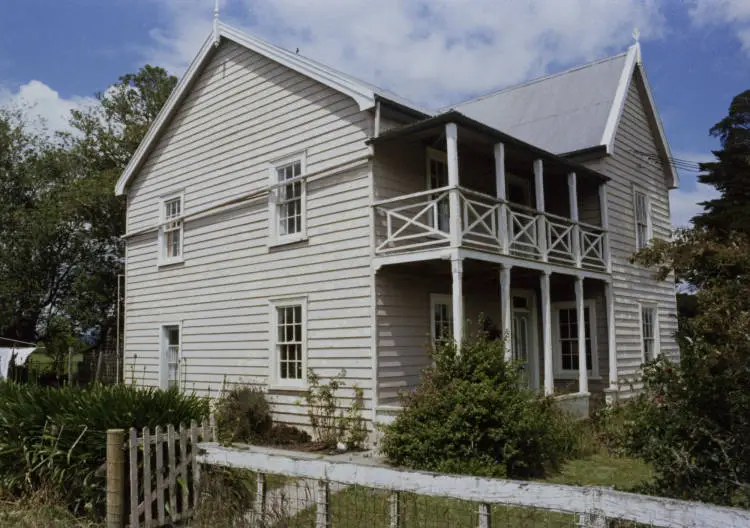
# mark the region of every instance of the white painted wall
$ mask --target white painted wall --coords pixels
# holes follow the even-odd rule
[[[184,234],[184,264],[157,269],[157,236],[155,231],[128,240],[125,336],[125,379],[144,385],[157,385],[160,359],[159,325],[177,322],[182,324],[182,345],[187,389],[215,395],[224,382],[266,382],[269,372],[269,298],[306,296],[308,301],[308,366],[327,377],[346,367],[348,385],[358,384],[365,389],[366,404],[370,406],[371,376],[369,166],[366,162],[344,173],[311,181],[307,191],[307,242],[276,248],[268,248],[268,195],[225,212],[186,222]],[[368,155],[364,140],[371,134],[372,118],[369,112],[360,112],[354,100],[226,40],[222,42],[128,191],[127,231],[131,232],[157,224],[159,196],[178,190],[185,191],[185,214],[265,187],[268,183],[268,162],[306,150],[308,173]],[[270,391],[275,410],[283,421],[296,422],[306,419],[299,392]]]

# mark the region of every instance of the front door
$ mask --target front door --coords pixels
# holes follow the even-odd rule
[[[538,388],[539,379],[538,372],[537,340],[536,331],[535,298],[532,291],[512,291],[513,312],[512,323],[512,350],[514,360],[521,362],[524,367],[523,377],[530,388]]]
[[[432,149],[428,149],[427,154],[427,183],[428,189],[438,189],[448,186],[447,156],[444,152]],[[436,202],[432,210],[431,215],[432,225],[443,232],[449,232],[449,202],[447,196]],[[430,199],[436,199],[439,195],[432,195]]]

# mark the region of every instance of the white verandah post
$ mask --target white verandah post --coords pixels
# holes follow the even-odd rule
[[[505,148],[503,143],[498,143],[494,145],[494,152],[496,183],[496,196],[501,202],[498,208],[498,217],[497,224],[500,246],[502,254],[507,254],[509,245],[508,218],[506,187],[505,154]]]
[[[551,313],[550,280],[550,270],[544,270],[540,278],[541,301],[542,307],[543,344],[544,356],[544,390],[547,395],[553,394],[554,390],[554,378],[551,333],[552,318]]]
[[[499,272],[500,278],[501,314],[502,322],[501,327],[505,344],[505,361],[511,361],[513,356],[512,325],[512,310],[510,286],[511,278],[511,270],[512,266],[504,264]]]
[[[608,184],[605,182],[600,184],[598,189],[599,195],[601,225],[604,231],[602,243],[607,272],[611,274],[612,267],[609,243],[609,227],[608,204]]]
[[[449,123],[445,125],[447,166],[449,191],[449,201],[450,235],[451,247],[456,248],[460,247],[461,243],[461,220],[459,187],[459,170],[457,140],[457,127],[455,123]]]
[[[619,389],[618,378],[616,342],[615,325],[615,312],[614,303],[613,286],[611,281],[605,282],[605,299],[607,310],[608,338],[609,374],[609,390],[616,393]],[[616,397],[615,393],[611,396]]]
[[[541,259],[544,263],[548,260],[547,243],[547,237],[546,218],[544,214],[545,210],[544,184],[543,169],[543,161],[540,159],[536,159],[533,164],[535,180],[535,188],[536,208],[538,212],[537,221],[537,241]]]
[[[581,257],[581,249],[578,201],[577,188],[577,176],[575,172],[570,172],[568,176],[569,206],[571,222],[573,222],[572,233],[572,248],[571,248],[575,261],[576,267],[581,267],[582,260]]]
[[[586,358],[586,337],[587,329],[585,323],[585,310],[584,303],[583,276],[576,276],[575,281],[575,294],[577,321],[578,337],[578,351],[579,373],[579,393],[588,393],[588,368]]]
[[[452,283],[452,300],[453,322],[453,332],[456,345],[460,348],[463,338],[464,311],[462,278],[463,272],[463,260],[455,254],[451,259]]]

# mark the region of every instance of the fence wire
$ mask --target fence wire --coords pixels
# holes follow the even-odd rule
[[[500,504],[484,505],[470,501],[397,492],[381,489],[299,478],[290,478],[277,475],[267,475],[258,480],[258,474],[250,471],[220,469],[222,483],[235,489],[234,497],[243,503],[231,505],[211,500],[200,505],[192,524],[196,527],[285,528],[361,528],[365,527],[380,528],[501,528],[629,528],[658,526],[654,524],[640,524],[614,519],[606,519],[588,512],[572,513]],[[211,476],[207,474],[209,489],[204,488],[204,497],[215,499],[217,494],[228,495],[219,489]],[[250,494],[241,497],[235,493],[240,479],[249,487]],[[232,477],[227,481],[227,472],[232,472]],[[234,514],[226,515],[230,509]]]

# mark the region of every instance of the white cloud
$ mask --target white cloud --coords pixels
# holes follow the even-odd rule
[[[328,0],[324,3],[305,0],[235,0],[227,6],[233,10],[221,19],[288,49],[300,48],[302,54],[431,106],[454,102],[466,95],[490,90],[544,73],[551,67],[581,62],[623,49],[630,42],[632,29],[638,26],[644,39],[659,37],[665,22],[656,0],[537,0],[533,2],[514,0],[439,0],[405,2],[401,0]],[[170,16],[171,25],[152,29],[153,45],[147,52],[147,58],[177,73],[182,72],[210,30],[211,10],[204,0],[160,0]]]
[[[66,131],[70,130],[68,123],[71,110],[83,108],[96,103],[96,99],[92,97],[81,97],[75,96],[69,99],[61,97],[59,93],[42,82],[37,80],[33,80],[20,86],[15,91],[0,87],[0,107],[4,108],[21,109],[31,125],[37,131],[47,130],[50,134],[56,131]]]
[[[671,192],[670,197],[671,223],[675,227],[689,227],[692,217],[703,212],[703,208],[699,203],[719,197],[718,191],[712,186],[700,183],[696,183],[694,188],[690,190],[678,189]]]
[[[750,0],[690,0],[689,14],[694,25],[701,27],[716,25],[727,25],[732,28],[740,42],[744,51],[750,56]]]
[[[719,197],[719,193],[713,186],[700,183],[696,181],[696,172],[680,171],[681,187],[670,192],[670,202],[671,222],[674,227],[689,227],[692,217],[703,212],[703,208],[699,203]],[[704,153],[678,152],[673,156],[677,159],[696,164],[714,160],[713,155]]]

